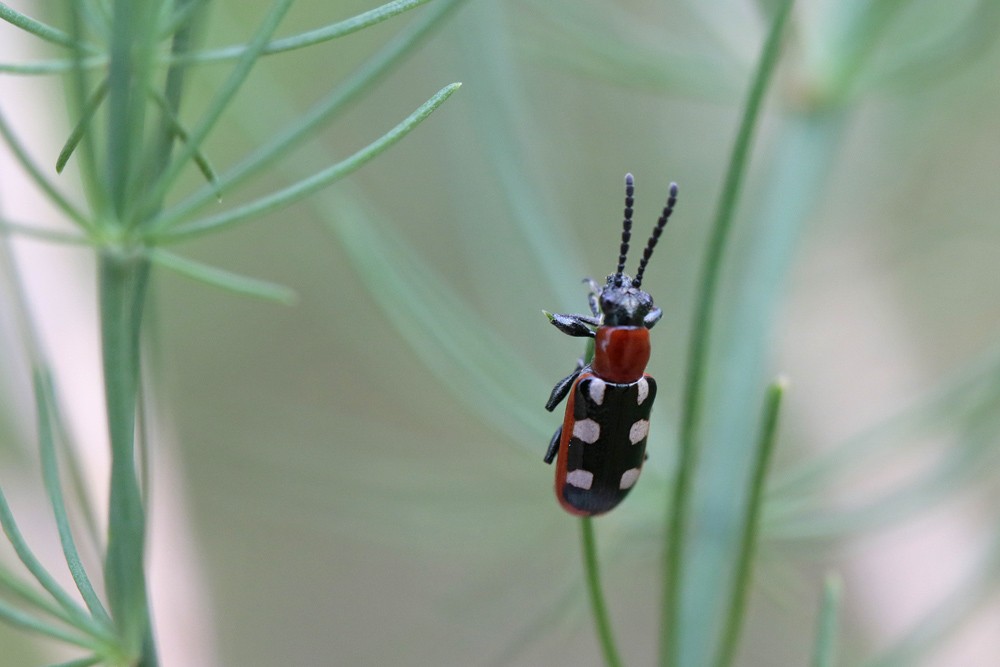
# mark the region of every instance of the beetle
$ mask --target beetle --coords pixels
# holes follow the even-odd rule
[[[624,220],[617,268],[602,287],[588,277],[590,315],[544,313],[555,327],[569,336],[594,338],[593,357],[589,364],[580,358],[573,372],[555,385],[545,406],[551,412],[567,397],[564,420],[551,439],[543,461],[550,464],[558,457],[555,475],[555,492],[562,507],[571,514],[585,516],[604,514],[618,505],[636,483],[646,456],[645,452],[651,407],[656,394],[656,381],[644,371],[650,356],[649,330],[662,318],[662,310],[655,306],[649,293],[641,289],[644,271],[677,201],[678,186],[671,182],[667,202],[647,243],[634,278],[624,273],[631,235],[635,186],[632,174],[626,174]]]

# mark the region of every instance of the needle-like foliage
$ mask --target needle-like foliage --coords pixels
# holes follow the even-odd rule
[[[88,511],[73,512],[67,506],[68,488],[76,498],[79,476],[58,407],[58,384],[35,338],[17,276],[10,272],[32,368],[43,480],[53,511],[65,561],[83,605],[41,566],[16,524],[14,511],[0,492],[0,523],[26,571],[48,595],[41,595],[18,574],[0,569],[0,599],[0,621],[86,649],[86,655],[63,664],[154,667],[159,661],[151,615],[146,570],[147,505],[145,443],[137,440],[142,374],[143,322],[151,271],[161,267],[233,292],[290,304],[295,299],[292,290],[200,263],[159,247],[255,218],[298,201],[352,173],[412,132],[458,89],[457,83],[444,87],[382,136],[370,138],[365,147],[311,176],[250,203],[199,219],[191,217],[195,209],[174,194],[183,175],[195,168],[205,180],[212,199],[219,202],[248,175],[255,173],[335,116],[342,103],[308,114],[282,141],[252,155],[233,173],[217,174],[207,155],[206,141],[227,115],[261,58],[339,39],[422,6],[428,0],[397,0],[302,34],[278,37],[293,0],[275,0],[244,44],[200,49],[197,38],[207,33],[205,0],[116,0],[69,3],[64,27],[54,27],[0,3],[0,20],[45,42],[63,55],[41,63],[0,63],[0,73],[63,76],[75,116],[59,156],[39,160],[30,153],[0,108],[0,134],[24,172],[77,230],[73,234],[1,218],[0,231],[92,249],[96,259],[104,395],[111,454],[107,534],[98,546],[103,560],[103,591],[95,587],[92,567],[79,552],[74,516],[90,516]],[[191,70],[211,61],[228,68],[228,74],[198,115],[187,114],[182,104]],[[406,54],[395,42],[389,57],[351,75],[332,95],[340,100],[362,94],[390,64]],[[74,162],[87,199],[81,204],[64,178]],[[446,12],[438,11],[421,21],[423,35],[442,21]],[[16,101],[6,97],[0,104],[9,111]],[[55,164],[55,174],[38,165]]]

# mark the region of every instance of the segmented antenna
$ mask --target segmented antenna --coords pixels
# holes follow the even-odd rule
[[[623,273],[627,256],[631,234],[634,197],[634,179],[632,173],[627,173],[625,177],[625,193],[626,191],[622,238],[620,249],[619,261],[615,275],[614,285],[618,286],[622,286]]]
[[[638,289],[641,285],[642,277],[649,260],[667,222],[672,213],[677,200],[678,188],[677,183],[671,183],[669,191],[669,197],[661,215],[658,220],[644,251],[643,256],[640,261],[636,275],[632,285]]]

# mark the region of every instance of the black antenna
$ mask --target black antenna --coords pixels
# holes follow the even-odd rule
[[[626,193],[622,237],[618,266],[614,278],[614,285],[621,286],[623,278],[623,273],[628,252],[631,233],[634,197],[634,179],[632,173],[627,173],[625,177]]]
[[[669,197],[661,215],[658,220],[645,249],[637,271],[635,279],[633,281],[633,287],[640,288],[642,277],[649,260],[667,222],[672,213],[677,200],[678,188],[677,183],[671,183],[669,191]]]

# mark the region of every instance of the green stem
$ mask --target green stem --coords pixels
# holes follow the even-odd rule
[[[88,132],[85,128],[82,134],[79,146],[76,151],[82,188],[87,198],[90,210],[95,213],[95,218],[106,214],[109,209],[107,190],[103,181],[104,167],[98,165],[96,146],[99,140],[95,138],[95,132]],[[71,52],[71,67],[68,71],[68,89],[70,108],[82,117],[86,114],[92,83],[91,73],[82,65],[87,57],[81,47],[75,47]],[[78,41],[85,29],[86,15],[85,3],[74,2],[69,4],[70,25],[72,34]],[[110,88],[110,80],[105,72],[99,75],[99,86]],[[95,118],[91,118],[92,127],[96,127],[99,121]]]
[[[452,83],[439,91],[394,128],[381,137],[348,158],[281,190],[220,214],[181,225],[157,237],[164,227],[175,222],[169,215],[155,220],[150,224],[150,236],[158,242],[176,242],[245,221],[253,217],[259,216],[305,197],[321,189],[356,170],[400,140],[422,122],[460,87],[461,83]]]
[[[73,645],[93,650],[99,646],[98,642],[91,638],[77,634],[37,618],[0,600],[0,621],[10,626],[45,636]]]
[[[35,163],[12,129],[8,124],[4,116],[0,112],[0,136],[4,139],[21,166],[28,175],[45,194],[50,202],[54,204],[64,212],[70,219],[81,227],[88,230],[93,227],[86,215],[75,206],[56,188],[54,184]]]
[[[124,220],[128,206],[136,199],[137,185],[139,175],[138,162],[144,142],[146,114],[145,90],[151,75],[151,44],[143,38],[151,31],[152,3],[132,0],[113,0],[112,30],[109,43],[107,110],[106,157],[103,186],[115,217],[120,221]]]
[[[101,104],[106,98],[108,87],[107,79],[103,79],[93,93],[87,98],[79,119],[71,132],[57,158],[55,168],[57,173],[61,173],[86,132],[92,126],[94,117]]]
[[[615,643],[608,613],[601,586],[598,559],[593,524],[591,517],[583,517],[580,522],[581,528],[581,542],[587,587],[596,627],[597,633],[605,663],[609,667],[620,667],[622,662]]]
[[[217,182],[196,192],[168,210],[156,224],[159,228],[165,228],[185,219],[193,212],[210,202],[218,199],[217,192],[232,189],[277,160],[282,155],[314,135],[320,125],[339,113],[382,79],[424,40],[433,30],[441,25],[446,17],[467,0],[439,0],[420,18],[384,46],[338,85],[309,111],[272,137],[243,160],[218,178]]]
[[[62,606],[53,602],[38,589],[36,585],[23,580],[5,567],[0,564],[0,589],[3,601],[8,601],[12,598],[16,598],[36,610],[57,619],[70,626],[78,626],[77,616],[66,611]],[[114,638],[109,633],[102,641]],[[96,637],[94,633],[88,628],[85,632]]]
[[[381,6],[327,26],[270,42],[265,45],[261,55],[265,56],[307,47],[340,38],[386,20],[414,8],[427,4],[431,0],[395,0]],[[251,47],[246,44],[197,52],[174,53],[165,61],[170,65],[184,66],[234,60],[244,56]],[[72,60],[62,59],[52,59],[21,63],[0,63],[0,73],[20,75],[51,75],[65,73],[76,66]],[[106,67],[109,59],[103,55],[95,55],[81,60],[79,65],[89,70]],[[170,34],[174,27],[186,19],[185,10],[179,10],[177,17],[166,25],[162,32]],[[439,0],[433,4],[439,6],[443,3]],[[95,51],[91,46],[88,52]]]
[[[756,548],[760,514],[766,477],[776,440],[778,417],[786,382],[780,379],[771,385],[766,396],[763,418],[763,423],[757,444],[753,475],[746,503],[740,549],[733,586],[732,596],[720,651],[715,667],[727,667],[733,663],[742,628]]]
[[[184,84],[186,68],[173,63],[167,71],[162,93],[154,86],[147,88],[151,98],[161,110],[160,126],[154,150],[149,151],[151,163],[147,171],[150,182],[154,182],[162,173],[169,163],[175,137],[186,141],[186,133],[181,127],[179,112]],[[186,54],[191,49],[194,38],[194,26],[190,20],[177,25],[171,41],[171,54]],[[192,10],[186,11],[190,7],[198,8],[203,4],[195,0],[178,0],[175,4],[178,8],[177,13],[190,19]],[[207,161],[198,149],[192,157],[204,173]]]
[[[827,575],[824,586],[823,596],[818,623],[818,631],[812,661],[812,667],[834,667],[836,663],[836,654],[838,631],[838,612],[840,604],[842,585],[840,578],[833,573]]]
[[[61,46],[75,47],[79,44],[73,37],[61,31],[42,22],[20,13],[0,2],[0,19],[9,23],[48,42]],[[88,46],[88,50],[95,51],[93,47]]]
[[[274,0],[273,4],[237,63],[216,93],[202,116],[173,160],[164,166],[150,187],[138,209],[138,222],[145,224],[160,210],[164,198],[188,162],[203,143],[249,75],[260,56],[263,49],[291,6],[293,0]],[[180,73],[181,69],[171,68],[171,74]]]
[[[1,489],[0,492],[0,525],[17,556],[42,588],[47,591],[64,611],[60,612],[49,611],[54,615],[70,623],[94,637],[103,639],[106,635],[106,630],[82,608],[76,602],[56,581],[31,551],[19,530],[10,507]],[[0,579],[23,598],[20,594],[21,586],[10,586],[13,578],[5,573]],[[45,603],[33,605],[47,611],[52,608]]]
[[[99,259],[99,283],[103,365],[112,460],[105,578],[110,608],[126,652],[140,657],[136,667],[156,667],[157,659],[152,640],[144,568],[145,530],[145,513],[137,473],[135,451],[135,422],[138,396],[141,316],[147,285],[149,262],[143,258],[106,253]]]
[[[425,4],[431,0],[394,0],[380,6],[344,20],[317,29],[269,42],[262,48],[261,55],[270,55],[311,46],[345,36],[394,17],[400,14]],[[239,45],[186,54],[177,54],[172,56],[172,63],[197,64],[236,59],[243,56],[250,48],[246,45]]]
[[[698,431],[707,365],[707,353],[712,330],[712,307],[715,303],[723,257],[749,156],[750,148],[765,93],[778,60],[782,34],[794,0],[782,0],[773,20],[748,96],[710,236],[695,304],[695,310],[689,342],[688,360],[681,420],[677,471],[673,494],[668,512],[669,524],[666,532],[664,585],[661,624],[660,664],[665,667],[677,664],[681,589],[682,560],[699,436]]]
[[[287,305],[295,304],[297,297],[293,290],[280,285],[236,274],[208,265],[200,263],[158,248],[149,250],[144,254],[153,262],[187,277],[237,293],[278,302]]]
[[[52,244],[79,246],[92,246],[91,241],[86,237],[73,233],[68,233],[46,229],[36,224],[24,224],[0,219],[0,235],[17,235],[22,237],[46,242]]]
[[[54,516],[67,565],[80,593],[92,616],[103,625],[111,627],[111,620],[92,585],[78,552],[71,528],[63,496],[56,451],[53,412],[55,396],[50,377],[44,368],[36,367],[33,371],[41,460],[44,484],[52,505]]]

